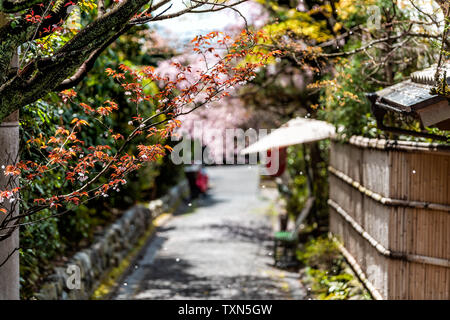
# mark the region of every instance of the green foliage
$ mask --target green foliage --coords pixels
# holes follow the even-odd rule
[[[49,263],[54,257],[62,252],[64,245],[61,239],[58,227],[58,218],[52,217],[49,218],[50,214],[47,210],[43,210],[33,218],[27,217],[22,221],[25,225],[20,228],[20,242],[21,248],[20,255],[21,295],[25,298],[31,297],[33,291],[37,289],[37,285],[42,276],[47,273]],[[59,117],[58,109],[52,107],[49,102],[41,100],[34,104],[26,107],[21,111],[20,131],[21,135],[21,159],[35,159],[41,157],[40,151],[32,148],[26,143],[29,139],[54,132],[55,128],[54,124]],[[56,175],[43,175],[43,177],[38,178],[35,184],[28,186],[21,194],[23,199],[33,198],[33,194],[43,194],[50,195],[53,190],[61,188],[63,183]],[[21,202],[21,210],[26,209],[26,201]],[[26,224],[38,219],[43,219],[38,223]]]
[[[325,236],[320,237],[311,239],[297,255],[298,259],[304,264],[310,267],[315,269],[326,270],[331,270],[334,266],[338,264],[338,260],[342,258],[337,248],[336,244]],[[334,270],[336,272],[340,270]]]
[[[163,158],[158,167],[158,174],[154,180],[154,185],[153,194],[155,198],[162,196],[168,192],[170,187],[178,183],[181,179],[185,177],[184,172],[184,167],[182,166],[176,165],[169,159],[170,155],[167,155]],[[168,141],[167,144],[172,147],[178,142],[176,141]]]
[[[331,122],[337,127],[339,133],[344,139],[354,135],[360,135],[372,138],[380,136],[384,133],[377,129],[376,122],[370,110],[370,103],[365,96],[366,93],[371,93],[406,79],[410,73],[432,64],[438,50],[432,47],[432,39],[421,39],[414,43],[407,43],[402,39],[397,39],[383,45],[372,45],[348,58],[339,58],[334,61],[334,75],[326,75],[321,81],[309,87],[320,88],[318,118]],[[393,34],[403,32],[402,26],[391,27],[384,27],[393,21],[408,21],[412,19],[412,14],[409,10],[401,9],[392,1],[384,0],[376,0],[371,2],[361,1],[355,1],[354,5],[357,9],[352,12],[347,23],[358,24],[371,19],[369,15],[374,13],[365,10],[371,5],[375,5],[381,12],[380,28],[370,30],[370,38],[377,39],[389,37]],[[351,52],[366,45],[371,39],[363,40],[357,37],[350,37],[342,51]],[[417,121],[408,122],[401,118],[391,116],[386,120],[396,127],[406,126],[410,129],[419,126]],[[398,51],[395,47],[401,47]]]
[[[445,97],[450,98],[450,89],[448,85],[447,78],[447,72],[444,72],[444,73],[443,77],[439,80],[437,86],[431,89],[431,94],[437,94]]]
[[[31,297],[33,292],[37,290],[37,285],[42,276],[46,274],[50,268],[50,262],[54,257],[62,252],[64,246],[60,237],[57,222],[57,218],[49,218],[50,213],[43,211],[38,214],[41,219],[47,218],[36,224],[30,224],[22,226],[20,230],[20,243],[22,248],[20,251],[20,277],[21,293],[22,297]],[[25,218],[23,222],[28,223],[31,219]]]
[[[294,213],[298,214],[301,210],[308,196],[307,181],[307,173],[305,165],[305,161],[303,149],[301,146],[293,146],[288,148],[287,153],[287,169],[289,174],[293,179],[292,183],[289,187],[290,193],[287,197],[287,212]]]
[[[325,79],[326,85],[321,91],[319,102],[323,107],[318,110],[318,118],[329,122],[336,125],[339,134],[344,134],[348,137],[355,135],[362,135],[370,137],[375,137],[379,132],[376,126],[375,118],[371,115],[370,104],[364,93],[372,92],[382,88],[378,85],[374,85],[364,79],[364,75],[361,71],[364,63],[364,57],[357,55],[348,60],[343,58],[336,66],[336,77],[333,78],[329,77]]]
[[[350,271],[338,249],[334,241],[324,236],[320,237],[314,238],[304,245],[302,249],[297,252],[298,259],[305,265],[306,283],[310,288],[311,293],[317,298],[321,300],[343,300],[348,299],[356,295],[360,295],[365,299],[370,299],[370,296]]]
[[[349,274],[329,275],[328,271],[325,271],[312,268],[307,268],[306,273],[311,279],[312,284],[311,288],[312,290],[319,300],[344,300],[349,298],[350,288],[349,284],[352,279],[353,281],[353,276]]]
[[[287,202],[287,210],[295,216],[300,213],[309,195],[308,188],[307,175],[309,174],[312,180],[311,191],[311,195],[315,197],[315,214],[308,217],[308,222],[312,225],[313,223],[321,225],[327,224],[328,210],[327,204],[328,194],[328,172],[327,168],[328,162],[328,153],[329,141],[321,141],[313,144],[292,146],[288,148],[287,159],[287,168],[289,175],[292,179],[289,186],[289,194],[285,195]]]
[[[312,169],[313,173],[313,194],[316,200],[315,203],[316,217],[320,226],[324,226],[324,225],[328,226],[328,207],[327,203],[329,186],[328,185],[328,169],[329,147],[329,140],[323,140],[312,145],[310,151],[311,162],[313,165]]]

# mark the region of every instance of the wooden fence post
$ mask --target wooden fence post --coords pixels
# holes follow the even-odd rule
[[[19,246],[19,231],[17,227],[12,234],[7,238],[0,242],[0,265],[3,264],[0,268],[0,300],[16,300],[20,298],[19,291],[19,254],[18,250]],[[11,189],[12,184],[18,185],[19,182],[17,178],[6,177],[2,167],[11,164],[18,160],[19,144],[19,113],[17,110],[3,120],[0,126],[0,190]],[[3,199],[5,207],[11,212],[11,216],[17,215],[19,211],[18,199],[11,202],[7,199]],[[2,13],[0,13],[0,27],[8,22]],[[17,67],[18,56],[14,56],[12,63],[12,67]],[[9,229],[0,231],[0,236],[9,232]],[[0,223],[5,219],[5,214],[0,214]],[[10,225],[16,223],[11,221]]]

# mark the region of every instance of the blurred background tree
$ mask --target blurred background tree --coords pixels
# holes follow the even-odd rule
[[[448,48],[448,38],[440,45],[444,28],[444,5],[438,1],[355,0],[309,0],[291,1],[256,0],[265,8],[266,22],[262,28],[270,35],[265,44],[269,49],[275,47],[284,50],[285,55],[273,61],[272,65],[257,74],[256,79],[243,88],[235,98],[242,100],[251,113],[250,123],[256,128],[275,128],[295,117],[313,118],[327,121],[335,125],[339,136],[345,140],[354,135],[370,137],[385,137],[384,133],[377,129],[375,119],[370,112],[370,104],[365,95],[406,79],[413,72],[436,63],[442,48]],[[317,217],[310,217],[310,224],[322,225],[326,231],[327,219],[327,174],[328,142],[322,141],[303,148],[299,146],[290,147],[288,154],[288,170],[291,176],[288,188],[292,191],[287,201],[289,210],[294,216],[300,212],[306,198],[305,159],[311,164],[313,183],[313,194],[316,198]],[[413,128],[419,125],[416,121],[400,121],[397,126]]]

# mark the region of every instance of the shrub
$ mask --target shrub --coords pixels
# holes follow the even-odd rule
[[[370,294],[366,291],[353,274],[340,253],[335,242],[327,237],[312,238],[302,249],[297,252],[297,258],[306,266],[303,270],[305,276],[304,281],[315,298],[322,300],[341,300],[353,298],[357,295],[359,299],[370,299]]]

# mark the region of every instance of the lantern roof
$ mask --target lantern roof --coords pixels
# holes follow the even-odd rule
[[[432,136],[412,131],[406,132],[402,129],[390,130],[395,128],[383,126],[383,117],[388,111],[408,116],[412,116],[419,119],[423,127],[436,127],[443,130],[450,130],[450,108],[447,98],[436,94],[431,94],[431,89],[436,86],[435,76],[436,72],[436,64],[426,69],[412,73],[409,79],[392,86],[387,87],[372,94],[367,94],[372,103],[372,113],[376,116],[378,127],[383,130],[426,137],[433,138],[439,138],[434,135]],[[446,82],[450,85],[450,64],[442,67],[441,73],[447,74]]]

